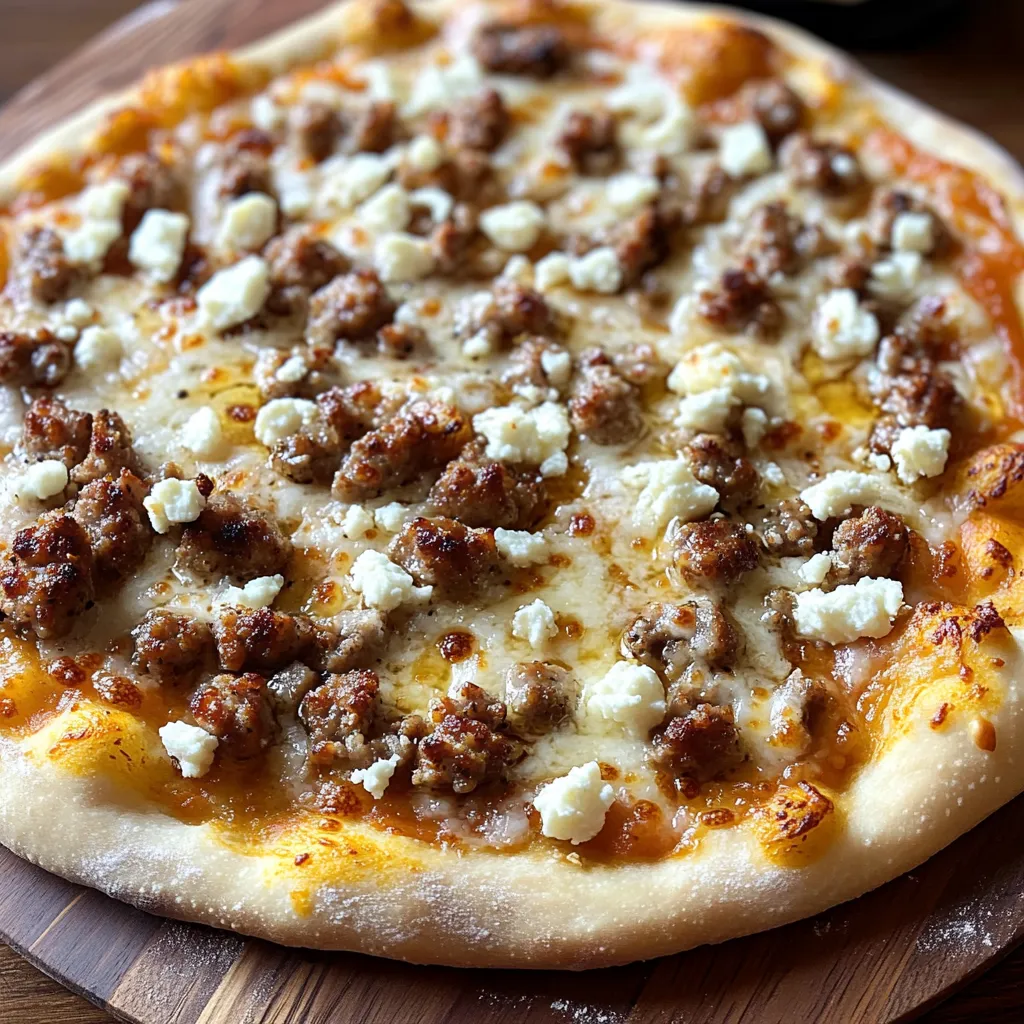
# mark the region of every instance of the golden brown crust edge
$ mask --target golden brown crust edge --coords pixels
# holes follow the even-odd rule
[[[1007,646],[1002,701],[989,715],[1000,739],[997,751],[978,749],[964,720],[938,733],[929,729],[924,710],[915,709],[913,727],[860,775],[842,801],[843,831],[821,860],[801,868],[781,868],[768,862],[751,831],[743,826],[711,834],[697,853],[652,864],[580,868],[561,858],[484,854],[462,857],[394,838],[394,867],[335,888],[324,886],[300,912],[288,886],[267,884],[276,866],[275,854],[249,855],[222,843],[209,827],[190,826],[153,811],[125,806],[104,782],[70,779],[55,768],[31,763],[10,744],[0,743],[0,842],[43,867],[155,912],[228,928],[293,945],[357,950],[415,961],[480,966],[589,968],[651,957],[760,930],[805,917],[874,888],[922,862],[1022,790],[1024,771],[1013,753],[1023,741],[1019,687],[1021,656],[1016,641]],[[832,61],[885,100],[887,114],[915,143],[979,171],[1007,194],[1018,224],[1024,223],[1024,174],[995,144],[874,80],[842,55],[787,25],[729,12],[735,18],[765,30],[798,54]],[[130,102],[134,89],[91,106],[0,167],[0,191],[10,192],[25,171],[43,157],[82,146],[111,110]],[[319,49],[345,3],[240,53],[241,59],[283,68]],[[647,28],[726,8],[611,2],[601,5],[601,19]],[[433,12],[460,5],[428,5]]]

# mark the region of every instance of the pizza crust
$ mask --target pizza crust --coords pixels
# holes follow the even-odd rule
[[[769,861],[751,829],[745,826],[710,832],[697,851],[653,863],[580,866],[561,856],[447,852],[405,838],[376,834],[376,851],[341,884],[324,884],[300,894],[280,867],[293,851],[253,854],[234,847],[209,826],[192,826],[125,800],[107,781],[71,777],[50,764],[32,760],[8,741],[0,740],[0,843],[47,869],[158,914],[215,925],[291,945],[353,950],[412,961],[467,966],[591,969],[666,954],[796,921],[864,893],[921,863],[1024,789],[1024,764],[1014,753],[1024,743],[1019,636],[1004,642],[1000,692],[986,711],[999,739],[995,751],[980,750],[963,715],[938,732],[930,727],[924,707],[914,708],[912,722],[879,759],[861,771],[840,802],[841,830],[822,858],[800,867],[781,867]],[[794,53],[827,62],[879,98],[892,122],[918,145],[966,165],[994,182],[1007,195],[1017,226],[1024,225],[1024,174],[997,145],[872,78],[841,53],[785,24],[736,12],[734,18],[767,32]],[[83,148],[111,111],[133,102],[137,90],[131,89],[90,106],[0,167],[0,192],[10,197],[23,175],[43,158]],[[235,55],[242,61],[281,71],[319,52],[349,5],[343,3]],[[723,8],[610,1],[600,5],[600,27],[628,26],[629,32],[673,25]],[[450,2],[430,6],[431,14],[460,7]]]

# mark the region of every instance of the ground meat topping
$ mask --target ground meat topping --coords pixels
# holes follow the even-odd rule
[[[732,269],[724,271],[717,289],[701,292],[698,303],[698,313],[710,323],[732,333],[748,330],[755,335],[767,338],[773,336],[782,324],[783,314],[766,285],[761,279],[748,271],[740,269]]]
[[[92,417],[89,450],[84,460],[71,471],[71,480],[80,485],[109,476],[115,476],[125,469],[133,473],[139,471],[138,461],[132,446],[132,434],[118,413],[103,409]]]
[[[522,753],[522,746],[503,734],[506,727],[506,707],[502,702],[493,700],[480,687],[466,682],[454,696],[431,699],[430,716],[434,726],[433,732],[421,740],[417,749],[416,765],[412,777],[413,784],[430,788],[450,788],[457,794],[470,792],[483,782],[500,777],[505,768],[517,761]]]
[[[251,673],[242,675],[220,674],[195,691],[190,700],[190,709],[197,723],[220,739],[220,751],[240,760],[253,758],[268,747],[275,738],[277,727],[270,695],[264,677]]]
[[[69,515],[55,512],[43,515],[36,524],[19,531],[15,537],[7,560],[0,570],[0,611],[20,629],[33,632],[40,640],[59,638],[70,632],[79,616],[92,605],[95,596],[94,559],[89,537],[84,528]]]
[[[25,413],[23,432],[18,451],[26,461],[60,460],[69,470],[85,459],[90,447],[92,416],[88,413],[69,408],[62,400],[43,395],[34,400]]]
[[[328,346],[339,340],[357,341],[371,337],[394,317],[396,306],[376,273],[371,270],[357,270],[335,278],[328,284],[313,294],[309,304],[309,319],[306,337],[311,345]]]
[[[863,577],[890,577],[909,548],[909,531],[900,517],[877,507],[868,507],[861,515],[845,520],[836,530],[833,536],[832,570],[829,581],[838,583],[853,582]]]
[[[727,174],[719,164],[715,162],[702,166],[691,178],[688,184],[688,194],[682,208],[683,223],[695,227],[722,222],[728,214],[729,203],[737,188],[737,182]]]
[[[339,113],[326,104],[316,101],[303,103],[292,108],[289,113],[289,128],[292,144],[301,156],[317,164],[323,162],[333,153],[342,133],[343,125]]]
[[[253,369],[253,377],[264,399],[268,401],[276,398],[295,397],[314,399],[329,388],[337,384],[340,376],[340,367],[331,349],[303,345],[290,350],[268,349],[262,350]]]
[[[450,462],[430,492],[429,500],[431,507],[443,516],[459,520],[468,526],[513,529],[527,529],[536,523],[546,505],[546,489],[543,480],[533,468],[518,467],[487,458],[484,441],[478,440],[465,447],[458,458]]]
[[[336,497],[349,502],[364,500],[406,483],[426,472],[445,464],[455,458],[470,439],[473,431],[469,422],[456,408],[440,402],[424,400],[414,403],[354,443],[334,479],[333,490]]]
[[[414,579],[418,585],[429,585],[461,597],[480,586],[498,570],[499,558],[492,530],[471,529],[456,520],[441,518],[429,519],[420,517],[407,524],[391,543],[387,553],[392,561],[402,566]]]
[[[873,429],[869,444],[876,451],[888,451],[895,437],[903,427],[924,426],[934,429],[955,427],[962,410],[963,401],[950,376],[926,360],[921,360],[917,372],[899,373],[883,383],[885,388],[878,403],[882,414]]]
[[[311,759],[317,763],[326,764],[347,753],[346,740],[353,747],[361,747],[365,736],[369,733],[379,709],[379,679],[375,671],[357,670],[329,676],[324,683],[309,691],[302,700],[299,709],[299,716],[309,735]]]
[[[342,145],[342,150],[348,153],[365,152],[382,153],[390,147],[395,140],[396,128],[396,110],[392,101],[380,100],[371,103],[349,119],[345,136]]]
[[[472,41],[472,52],[487,70],[501,74],[522,75],[542,79],[549,78],[568,65],[571,55],[569,47],[560,29],[555,26],[539,25],[522,27],[493,22],[481,28]]]
[[[219,156],[219,171],[218,194],[225,199],[237,198],[253,192],[273,194],[270,157],[274,147],[273,139],[258,129],[250,128],[238,133],[227,142]]]
[[[29,334],[7,331],[0,332],[0,384],[30,387],[53,387],[61,383],[71,369],[72,358],[70,346],[60,341],[46,328],[40,328]]]
[[[271,240],[266,247],[264,255],[270,267],[271,293],[267,301],[267,309],[273,314],[285,316],[305,310],[310,295],[350,269],[350,262],[329,243],[317,237],[304,225],[297,225]]]
[[[640,389],[623,379],[600,349],[590,349],[580,357],[581,370],[573,385],[569,404],[570,418],[575,431],[599,445],[623,444],[638,437],[644,429]]]
[[[123,213],[123,225],[125,234],[130,235],[136,228],[146,212],[151,209],[177,210],[183,207],[184,187],[179,173],[174,167],[149,152],[139,152],[128,155],[122,160],[115,176],[129,185],[129,193]]]
[[[227,608],[221,612],[213,627],[220,666],[224,671],[276,671],[297,660],[304,660],[317,646],[317,633],[310,619],[302,615],[293,616],[266,608],[255,609]]]
[[[801,127],[806,107],[799,95],[784,82],[777,78],[746,83],[737,98],[740,108],[748,112],[748,116],[761,124],[772,143],[776,144]]]
[[[670,256],[676,232],[682,222],[681,214],[676,208],[653,203],[626,221],[613,232],[611,241],[614,247],[618,262],[623,272],[623,287],[629,287],[638,283],[645,273],[661,264]]]
[[[109,476],[94,480],[82,488],[72,511],[71,516],[83,526],[88,534],[93,551],[97,583],[111,582],[124,577],[139,567],[144,560],[152,543],[154,534],[143,501],[146,495],[146,488],[140,479],[124,468],[117,477]]]
[[[721,583],[728,585],[734,583],[745,573],[757,567],[759,560],[758,547],[752,535],[740,524],[736,524],[723,517],[699,522],[682,524],[673,535],[673,558],[676,568],[687,581],[698,586]]]
[[[697,659],[712,668],[729,668],[739,648],[736,631],[721,610],[709,602],[701,601],[682,604],[654,603],[647,605],[626,630],[621,643],[623,654],[655,669],[670,683],[681,678],[685,670]]]
[[[506,280],[500,280],[494,285],[491,301],[479,306],[474,304],[469,313],[457,316],[457,327],[459,334],[466,337],[484,332],[494,348],[501,347],[523,335],[542,336],[553,332],[556,326],[553,312],[538,292]]]
[[[28,294],[36,301],[48,305],[66,298],[70,289],[80,277],[80,270],[66,255],[61,237],[51,228],[36,227],[29,230],[22,240],[16,267],[16,271]]]
[[[784,203],[768,203],[757,208],[748,220],[739,247],[747,269],[762,280],[768,280],[776,274],[793,274],[800,270],[809,259],[824,253],[828,242],[820,228],[805,226],[802,221],[790,214]]]
[[[535,661],[515,664],[507,670],[505,678],[505,699],[510,720],[517,733],[526,736],[539,736],[550,732],[570,718],[575,697],[575,685],[569,670],[549,662]]]
[[[840,197],[849,195],[861,189],[866,179],[856,156],[850,149],[833,142],[817,143],[803,132],[789,137],[779,152],[783,165],[797,187],[810,188],[828,197]]]
[[[185,525],[177,552],[177,564],[205,577],[230,576],[239,580],[248,580],[262,576],[274,575],[284,571],[291,555],[291,544],[270,516],[233,495],[220,494],[210,497],[196,521]]]
[[[818,533],[818,524],[808,507],[799,498],[790,498],[767,508],[761,526],[761,533],[764,544],[769,553],[780,557],[793,556],[806,556],[813,553]]]
[[[666,769],[676,776],[689,776],[700,779],[711,778],[735,764],[741,757],[732,708],[702,703],[683,715],[673,717],[663,730],[654,735],[649,758],[655,766]]]
[[[486,89],[459,102],[447,114],[448,142],[455,149],[466,149],[490,152],[496,149],[503,141],[510,127],[510,117],[500,93],[493,89]]]
[[[356,609],[340,613],[322,631],[324,652],[323,657],[324,668],[330,672],[340,673],[369,666],[379,657],[388,640],[386,616],[377,609]]]
[[[695,477],[701,482],[715,488],[719,493],[721,506],[733,510],[750,503],[756,498],[760,487],[760,476],[752,463],[743,456],[741,446],[720,435],[712,434],[698,434],[684,448],[682,453],[688,462]]]
[[[206,623],[192,616],[163,609],[156,609],[147,613],[144,619],[131,632],[134,645],[133,666],[142,674],[153,678],[162,684],[175,685],[191,682],[199,673],[210,665],[214,648],[214,640],[212,632]]]
[[[515,389],[527,387],[561,390],[567,382],[571,373],[571,358],[565,347],[542,336],[527,337],[514,347],[509,356],[509,367],[501,377],[504,384]]]
[[[617,165],[621,157],[616,137],[617,121],[609,112],[601,110],[593,112],[574,110],[569,113],[555,144],[566,156],[570,164],[581,173],[589,175],[607,174]]]

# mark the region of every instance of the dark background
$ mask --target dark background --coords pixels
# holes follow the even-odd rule
[[[858,57],[877,73],[942,110],[992,135],[1020,161],[1024,154],[1024,0],[873,0],[861,13],[863,31],[834,15],[829,26],[840,44],[854,49]],[[139,0],[0,0],[0,103],[10,98],[16,91],[116,19],[143,5]],[[109,1024],[111,1018],[43,976],[6,947],[0,945],[0,1024]],[[922,1019],[923,1024],[1019,1024],[1024,1018],[1024,946],[948,1002]],[[751,2],[763,10],[796,10],[791,0]],[[907,10],[918,6],[931,11],[915,21],[906,17]],[[183,0],[200,5],[205,0]]]

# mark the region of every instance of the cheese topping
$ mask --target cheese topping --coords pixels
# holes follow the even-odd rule
[[[592,839],[601,831],[608,810],[615,799],[612,786],[602,780],[600,767],[595,760],[581,766],[572,768],[567,775],[543,786],[534,799],[534,804],[541,817],[542,834],[551,838],[568,841],[574,846]]]
[[[167,754],[177,760],[183,778],[198,778],[206,775],[213,763],[218,745],[218,738],[203,729],[181,721],[173,721],[159,729],[159,736]]]
[[[830,592],[812,590],[795,595],[794,622],[800,636],[833,644],[849,643],[862,637],[881,638],[888,634],[903,601],[903,585],[895,580],[864,578],[852,585],[843,585]]]

